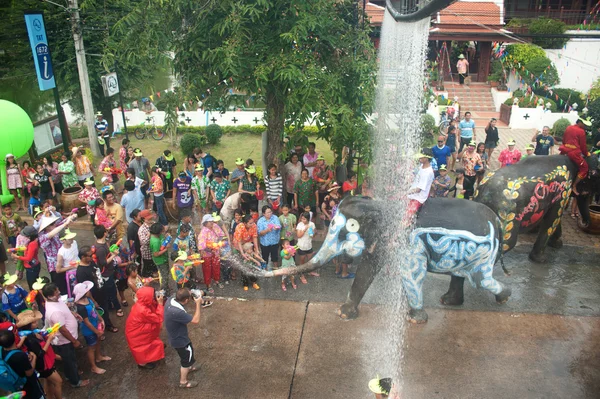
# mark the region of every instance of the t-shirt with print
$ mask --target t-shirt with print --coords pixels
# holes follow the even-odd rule
[[[223,201],[226,197],[227,193],[230,189],[230,184],[228,180],[222,180],[220,184],[215,180],[213,180],[210,184],[211,191],[212,190],[215,194],[216,200],[219,201]]]
[[[4,226],[4,227],[8,233],[8,237],[16,237],[18,234],[18,226],[22,221],[21,217],[17,214],[13,213],[10,217],[5,215],[2,216],[2,222]]]
[[[536,155],[549,155],[550,151],[550,150],[554,145],[554,138],[551,136],[547,136],[545,137],[541,134],[536,137],[536,147],[534,151],[535,156]]]
[[[34,180],[38,182],[39,184],[41,194],[42,193],[50,193],[52,190],[50,183],[51,174],[48,170],[44,170],[42,175],[41,176],[38,172],[34,176]]]
[[[308,230],[304,233],[302,237],[298,237],[297,244],[299,249],[304,250],[302,251],[307,251],[312,249],[312,237],[314,236],[314,232],[316,228],[314,222],[308,222]],[[296,228],[298,232],[302,231],[307,227],[303,222],[299,222]]]
[[[85,305],[77,303],[76,306],[77,312],[85,321],[86,317],[92,325],[97,328],[99,321],[99,317],[94,304],[88,297],[88,304]],[[81,329],[82,335],[87,336],[92,336],[96,334],[84,323],[81,323]]]
[[[186,176],[183,182],[178,178],[173,181],[173,186],[177,191],[177,196],[176,200],[178,208],[187,208],[193,206],[193,196],[191,192],[192,179]]]
[[[6,289],[2,294],[2,309],[5,311],[10,310],[16,315],[28,308],[25,302],[25,298],[27,297],[27,292],[19,285],[15,285],[15,290],[13,293],[9,293]]]
[[[461,138],[467,139],[471,139],[473,136],[473,131],[475,127],[475,122],[472,120],[467,121],[463,119],[459,124],[459,126]]]
[[[32,369],[32,367],[27,354],[23,350],[16,349],[16,352],[12,354],[6,363],[11,367],[18,376],[27,378],[23,388],[27,398],[43,398],[44,396],[40,383],[35,372],[31,376],[27,376],[26,372]],[[4,359],[10,353],[6,349],[2,348],[2,358]]]
[[[88,281],[95,283],[91,290],[92,295],[95,299],[99,299],[100,290],[104,283],[104,281],[101,275],[100,269],[93,262],[86,266],[82,265],[79,265],[76,270],[76,279],[78,283],[82,283]]]
[[[280,237],[282,239],[293,240],[295,231],[295,226],[297,222],[297,219],[295,215],[289,212],[287,216],[283,215],[278,216],[282,227]]]
[[[150,249],[152,254],[152,258],[155,264],[158,265],[168,264],[168,251],[159,256],[155,256],[154,253],[159,252],[161,249],[162,242],[164,241],[164,235],[159,237],[152,235],[150,239]]]

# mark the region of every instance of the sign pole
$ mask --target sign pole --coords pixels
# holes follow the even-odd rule
[[[68,130],[68,126],[66,125],[66,121],[63,108],[62,107],[60,101],[59,91],[57,85],[53,89],[54,99],[59,121],[59,125],[61,130],[61,134],[63,143],[63,148],[65,152],[69,152],[69,145]]]
[[[121,82],[119,76],[118,69],[118,65],[117,61],[115,61],[114,65],[116,76],[117,74],[117,80],[119,83],[119,98],[122,116],[124,127],[123,127],[126,140],[127,138],[128,140],[128,135],[126,119],[125,115],[124,108],[122,93],[122,89]]]

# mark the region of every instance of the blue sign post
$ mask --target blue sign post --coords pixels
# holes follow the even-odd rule
[[[39,12],[35,13],[29,13],[24,16],[31,46],[40,90],[43,91],[56,87],[49,47],[44,22],[43,14]]]

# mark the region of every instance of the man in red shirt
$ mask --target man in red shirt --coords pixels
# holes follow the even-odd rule
[[[588,175],[588,165],[585,159],[588,155],[585,127],[589,127],[592,125],[591,121],[579,118],[574,126],[572,125],[566,128],[563,137],[563,143],[559,148],[559,152],[564,155],[566,155],[574,162],[578,169],[578,173],[573,186],[573,192],[575,195],[579,195],[576,188],[580,181]]]

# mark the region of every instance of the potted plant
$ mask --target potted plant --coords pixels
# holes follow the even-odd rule
[[[505,80],[505,76],[503,68],[500,60],[494,60],[491,64],[491,70],[490,74],[488,78],[488,83],[489,81],[491,87],[496,87],[500,90],[507,90]]]

